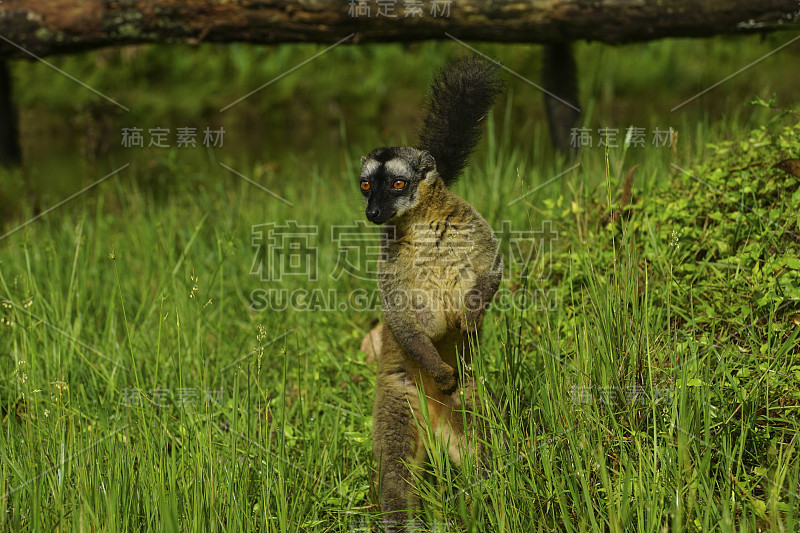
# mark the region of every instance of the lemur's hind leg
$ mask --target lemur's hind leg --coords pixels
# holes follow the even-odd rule
[[[448,427],[449,431],[443,431],[443,437],[448,441],[448,454],[455,465],[463,469],[465,456],[470,456],[472,465],[476,464],[484,471],[488,466],[489,455],[485,443],[488,433],[487,419],[477,394],[475,381],[471,377],[465,379],[461,386],[461,390],[452,396],[451,410],[449,414]]]
[[[378,462],[378,480],[381,498],[382,522],[385,526],[385,531],[404,531],[404,526],[407,522],[409,510],[419,509],[421,501],[415,489],[413,468],[419,471],[426,456],[426,451],[419,433],[414,413],[419,411],[419,399],[413,382],[409,383],[404,372],[378,376],[378,384],[373,414],[373,450]],[[398,394],[405,389],[407,394]]]

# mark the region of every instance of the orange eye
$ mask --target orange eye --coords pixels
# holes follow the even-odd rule
[[[370,190],[370,186],[369,182],[365,181],[361,181],[360,183],[360,187],[362,191],[368,191]]]
[[[397,190],[403,189],[407,183],[403,180],[395,180],[393,184],[393,188]]]

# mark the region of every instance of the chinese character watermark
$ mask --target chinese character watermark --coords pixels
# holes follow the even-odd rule
[[[430,0],[426,3],[422,0],[349,0],[347,4],[348,8],[347,15],[354,18],[399,18],[401,14],[403,18],[419,18],[424,17],[426,13],[435,18],[449,18],[452,0]]]
[[[318,233],[318,226],[300,225],[292,219],[285,224],[270,223],[253,226],[252,231],[252,246],[257,249],[250,273],[259,276],[262,281],[280,281],[283,276],[301,276],[310,281],[316,281],[317,265],[317,247],[311,243]]]
[[[605,148],[620,148],[620,141],[625,148],[642,148],[646,146],[647,132],[645,128],[632,126],[624,130],[624,139],[619,141],[620,128],[601,127],[596,130],[597,138],[596,145],[594,135],[595,131],[590,128],[571,128],[570,133],[570,146],[574,148],[592,147]],[[657,147],[672,147],[676,141],[677,133],[673,128],[663,129],[656,127],[651,131],[652,135],[650,145]]]
[[[176,127],[174,137],[170,128],[155,127],[147,129],[147,142],[145,142],[145,129],[136,127],[127,127],[121,129],[121,146],[125,148],[142,148],[146,147],[167,148],[174,146],[178,148],[197,148],[197,127]],[[213,129],[206,127],[203,131],[202,146],[222,148],[224,141],[224,128]]]
[[[369,289],[357,287],[344,294],[340,290],[309,286],[290,290],[272,283],[291,279],[318,280],[319,240],[328,236],[315,225],[304,225],[291,220],[281,224],[275,222],[252,226],[252,244],[255,253],[250,272],[270,285],[251,291],[251,308],[256,311],[342,311],[348,309],[363,311],[381,309],[382,305],[390,305],[394,308],[424,309],[434,312],[458,313],[466,305],[487,305],[491,302],[473,301],[478,295],[464,291],[445,289],[396,290],[389,294],[381,294],[376,285],[389,279],[378,280],[382,239],[393,239],[391,227],[381,230],[363,221],[331,227],[330,242],[336,249],[336,263],[327,274],[333,280],[369,281],[371,285]],[[500,288],[494,295],[494,305],[505,309],[526,310],[554,310],[558,301],[556,289],[534,286],[529,280],[545,281],[550,278],[554,242],[559,238],[550,221],[543,221],[540,229],[515,229],[509,221],[503,221],[499,231],[495,232],[500,259],[507,277],[525,280],[512,288]],[[470,275],[475,247],[485,244],[473,242],[474,238],[487,239],[470,225],[445,220],[412,226],[416,248],[412,267],[421,279],[430,278],[434,280],[458,272]]]

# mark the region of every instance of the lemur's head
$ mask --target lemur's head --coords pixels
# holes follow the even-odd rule
[[[419,201],[419,186],[423,183],[430,185],[438,178],[434,158],[429,152],[406,146],[402,147],[381,147],[361,159],[362,168],[359,179],[360,187],[366,203],[366,218],[376,224],[381,224],[400,217],[415,207]]]

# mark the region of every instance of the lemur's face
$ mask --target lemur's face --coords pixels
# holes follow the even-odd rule
[[[419,200],[418,187],[421,181],[434,179],[435,164],[432,156],[427,152],[409,147],[384,147],[375,150],[361,160],[362,165],[359,184],[366,203],[366,218],[376,224],[382,224],[401,217],[416,206]]]

